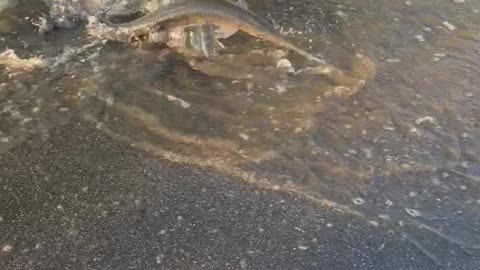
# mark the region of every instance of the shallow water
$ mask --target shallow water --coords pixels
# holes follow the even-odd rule
[[[237,176],[252,184],[270,190],[284,191],[308,199],[322,207],[331,207],[362,218],[371,225],[384,227],[402,235],[435,263],[449,269],[475,269],[480,251],[480,128],[478,119],[480,114],[480,2],[470,1],[460,4],[449,1],[312,1],[270,1],[248,1],[251,10],[272,20],[289,39],[316,54],[323,55],[327,62],[344,70],[352,69],[356,54],[366,55],[375,63],[376,75],[359,92],[351,96],[336,94],[342,85],[320,76],[295,77],[278,71],[275,60],[263,55],[276,50],[274,46],[240,34],[224,42],[234,53],[195,70],[188,65],[188,58],[157,46],[138,47],[118,42],[103,42],[86,34],[85,23],[77,7],[51,12],[52,19],[63,23],[44,38],[38,34],[36,24],[52,10],[38,1],[20,1],[16,7],[5,9],[0,17],[0,47],[12,49],[21,59],[42,58],[47,67],[32,67],[31,61],[0,70],[0,153],[9,151],[20,144],[38,140],[48,140],[53,127],[69,122],[73,116],[80,116],[111,137],[161,158],[202,166]],[[292,54],[287,56],[299,70],[308,64]]]

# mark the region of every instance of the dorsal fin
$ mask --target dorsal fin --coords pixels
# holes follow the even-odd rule
[[[234,2],[234,4],[242,8],[243,9],[248,10],[248,6],[246,0],[236,0],[238,1]]]

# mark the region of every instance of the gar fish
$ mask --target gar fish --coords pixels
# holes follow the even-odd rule
[[[190,25],[209,24],[220,25],[224,29],[239,29],[251,35],[261,39],[269,41],[279,46],[292,50],[307,59],[322,63],[325,61],[298,47],[289,41],[283,36],[275,31],[270,24],[252,12],[227,0],[177,0],[153,11],[140,18],[126,23],[114,24],[107,20],[105,23],[109,26],[117,29],[130,31],[141,30],[158,27],[159,25],[171,23],[175,25]]]

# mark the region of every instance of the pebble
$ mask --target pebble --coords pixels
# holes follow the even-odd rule
[[[335,12],[334,15],[344,18],[346,18],[348,15],[344,12],[339,10]]]
[[[404,163],[402,165],[401,163],[401,168],[404,169],[410,169],[411,167],[411,165]]]
[[[432,32],[432,29],[429,27],[423,27],[423,29],[422,27],[423,31],[428,32]]]
[[[456,30],[456,27],[452,24],[446,21],[444,21],[443,24],[448,30],[452,31]]]
[[[246,269],[247,267],[247,263],[245,259],[241,259],[239,262],[241,270],[242,269]]]
[[[167,99],[170,101],[175,102],[181,106],[182,107],[186,109],[190,108],[191,107],[190,103],[186,102],[186,101],[171,95],[166,95]]]
[[[417,217],[422,216],[421,212],[418,211],[418,210],[407,208],[405,208],[405,210],[409,215],[413,217]]]
[[[377,221],[371,220],[367,222],[369,223],[369,224],[375,227],[378,227],[379,225],[379,223]]]
[[[295,71],[293,67],[291,62],[287,59],[285,58],[281,58],[277,63],[277,68],[285,69],[290,73],[294,73]]]
[[[306,250],[309,248],[306,246],[301,245],[297,247],[299,248],[297,249],[302,250]]]
[[[283,84],[277,84],[276,86],[275,84],[275,88],[276,92],[280,94],[286,92],[287,90],[286,86]]]
[[[420,35],[416,35],[415,38],[416,39],[421,42],[424,42],[425,40],[424,36],[419,34]]]
[[[7,244],[8,245],[6,245],[2,247],[2,251],[7,252],[8,252],[12,251],[13,247],[12,246]]]
[[[249,136],[243,133],[241,133],[240,132],[239,137],[246,141],[249,139]]]
[[[386,62],[391,63],[397,63],[401,62],[401,60],[397,58],[393,58],[391,59],[387,59]]]
[[[384,220],[390,220],[390,217],[388,215],[384,214],[380,214],[379,217],[380,218]]]
[[[365,156],[367,159],[371,159],[373,158],[373,154],[372,149],[366,149],[368,148],[364,149],[363,150],[364,154],[365,152]]]
[[[415,123],[418,125],[424,122],[436,123],[436,119],[430,116],[424,116],[426,117],[422,117],[415,120]]]

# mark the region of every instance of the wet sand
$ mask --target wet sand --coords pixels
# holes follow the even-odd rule
[[[304,200],[279,192],[265,192],[220,174],[155,158],[111,140],[88,124],[75,119],[69,124],[56,128],[48,141],[26,142],[0,158],[0,175],[2,190],[0,205],[2,235],[0,256],[2,269],[336,269],[442,269],[410,242],[386,228],[375,227],[346,213],[326,208],[319,208]]]

